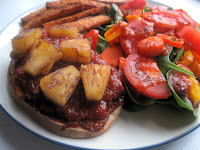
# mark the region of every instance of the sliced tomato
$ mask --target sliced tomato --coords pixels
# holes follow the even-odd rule
[[[129,22],[127,27],[123,27],[121,33],[120,39],[120,43],[123,49],[123,50],[127,56],[132,53],[137,52],[137,45],[139,41],[143,39],[148,37],[153,36],[154,32],[153,27],[153,23],[148,22],[144,20],[136,20]]]
[[[124,71],[125,75],[130,83],[142,94],[148,97],[155,99],[163,99],[168,97],[171,96],[171,92],[169,87],[167,83],[165,78],[159,69],[155,61],[151,58],[147,58],[140,55],[140,54],[135,53],[130,55],[126,58],[126,63],[124,67]]]
[[[150,10],[153,11],[159,11],[168,10],[170,7],[162,5],[157,5],[150,7]]]
[[[185,39],[185,42],[190,45],[192,50],[195,51],[199,56],[200,54],[200,32],[194,28],[188,26],[184,26],[182,29],[177,32],[177,34],[180,38]]]
[[[123,13],[124,15],[125,13],[125,16],[132,13],[134,11],[139,9],[142,10],[146,7],[146,1],[144,0],[128,0],[126,3],[119,7]]]
[[[196,27],[196,23],[188,14],[184,12],[179,10],[175,11],[169,10],[164,10],[160,11],[155,11],[144,13],[142,17],[146,20],[154,23],[154,27],[157,32],[161,32],[162,33],[168,31],[166,30],[179,29],[183,27],[183,26],[188,25],[186,26]]]

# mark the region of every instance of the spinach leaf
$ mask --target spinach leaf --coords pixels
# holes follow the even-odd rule
[[[193,73],[178,66],[174,63],[170,61],[169,57],[171,53],[167,54],[169,55],[159,57],[157,60],[157,63],[162,73],[164,73],[164,75],[165,75],[167,71],[172,70],[173,70],[186,74],[195,78],[196,78]]]
[[[98,41],[97,43],[96,50],[95,51],[99,54],[101,54],[108,46],[109,48],[109,44],[106,42],[102,41]]]
[[[173,63],[176,63],[180,58],[183,54],[184,52],[184,47],[180,50],[179,51],[176,58],[174,59]]]
[[[197,109],[193,108],[193,106],[190,100],[186,97],[185,96],[182,100],[175,91],[172,85],[170,78],[170,74],[172,71],[173,70],[169,70],[166,75],[168,84],[176,101],[179,106],[187,109],[188,110],[192,111],[195,116],[197,116]]]
[[[148,6],[144,8],[143,13],[148,12],[152,11],[151,10],[150,7],[149,8]]]
[[[146,98],[140,99],[138,101],[137,97],[136,100],[131,93],[126,85],[125,84],[125,88],[126,92],[132,101],[136,104],[144,106],[148,106],[154,104],[156,100],[156,99],[147,98],[145,99]]]
[[[119,8],[116,4],[112,4],[111,9],[109,16],[112,18],[111,23],[112,24],[116,24],[120,21],[123,21],[123,14]]]

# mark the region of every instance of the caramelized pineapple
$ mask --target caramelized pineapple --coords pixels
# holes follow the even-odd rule
[[[78,36],[79,31],[78,28],[74,27],[69,28],[58,26],[52,26],[51,28],[47,28],[47,31],[50,37],[56,37],[69,36],[71,38],[76,39]]]
[[[108,65],[107,65],[90,64],[86,65],[81,65],[81,74],[82,80],[84,87],[85,93],[87,100],[100,101],[102,98],[104,94],[107,84],[109,80],[111,71],[111,67]]]
[[[42,78],[40,82],[40,87],[44,94],[53,102],[58,105],[64,107],[67,102],[71,96],[80,79],[80,71],[75,68],[73,65],[67,67],[59,69],[52,73]]]
[[[89,43],[88,40],[84,39],[74,39],[70,40],[62,41],[60,44],[60,49],[63,54],[62,58],[60,58],[64,61],[69,62],[73,62],[86,64],[90,63],[91,48]]]
[[[24,53],[33,46],[35,42],[43,36],[42,32],[40,28],[36,28],[38,29],[33,29],[22,31],[19,35],[15,36],[12,40],[12,45],[13,51],[17,54],[22,54]]]
[[[24,68],[25,72],[26,72],[34,76],[41,74],[48,74],[49,71],[55,62],[59,60],[62,56],[62,53],[58,50],[51,44],[48,43],[48,42],[41,40],[39,40],[34,46],[32,50],[30,52],[28,57],[27,58]]]

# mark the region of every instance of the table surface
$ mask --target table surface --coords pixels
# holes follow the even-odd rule
[[[9,117],[5,115],[3,111],[0,108],[0,145],[1,149],[6,150],[21,150],[25,149],[34,150],[46,149],[51,150],[64,150],[69,149],[44,140],[28,132],[13,122]],[[1,13],[0,18],[0,31],[4,29],[12,20],[24,12],[41,3],[41,0],[1,0],[0,13]],[[166,145],[162,146],[158,148],[154,148],[154,150],[161,150],[159,149],[166,150],[200,150],[200,128],[196,129],[196,130],[182,138],[175,141]],[[200,16],[199,18],[200,10],[200,0],[155,0],[157,1],[171,6],[175,8],[182,8],[192,16],[196,21],[200,22]]]

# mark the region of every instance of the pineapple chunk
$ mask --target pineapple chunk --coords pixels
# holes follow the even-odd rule
[[[26,53],[27,50],[31,49],[31,46],[33,46],[35,42],[43,36],[42,32],[40,28],[36,28],[38,29],[33,29],[22,31],[19,35],[15,36],[12,40],[12,45],[13,51],[17,54],[21,54]]]
[[[49,71],[55,62],[59,60],[62,56],[62,53],[58,50],[51,44],[48,43],[48,42],[41,40],[39,40],[34,46],[32,50],[30,52],[28,57],[27,58],[24,68],[25,72],[26,72],[34,76],[41,74],[48,74]]]
[[[51,28],[47,28],[47,31],[50,37],[56,37],[69,36],[71,38],[76,39],[78,36],[79,31],[78,28],[74,27],[69,28],[58,26],[52,26]]]
[[[82,63],[86,64],[90,63],[91,48],[89,43],[88,40],[84,39],[74,39],[70,40],[62,41],[60,44],[60,49],[63,54],[62,58],[61,58],[63,61],[70,62]]]
[[[107,84],[109,80],[111,71],[111,67],[108,65],[107,65],[89,64],[87,65],[81,65],[81,74],[82,80],[84,87],[85,93],[87,100],[98,101],[100,101],[102,98],[104,94]]]
[[[71,96],[80,79],[80,71],[75,68],[73,65],[67,67],[59,69],[52,73],[42,78],[40,82],[40,87],[44,94],[53,102],[58,105],[64,107],[67,102]]]

